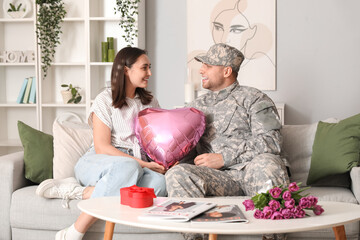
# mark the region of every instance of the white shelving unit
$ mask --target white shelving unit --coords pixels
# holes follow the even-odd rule
[[[61,44],[57,47],[54,61],[48,72],[48,76],[44,80],[41,73],[40,50],[37,46],[37,41],[35,31],[36,21],[35,0],[30,0],[32,9],[23,19],[13,19],[6,15],[4,8],[0,10],[0,51],[21,51],[30,50],[35,52],[35,63],[8,63],[0,62],[0,155],[22,150],[17,128],[17,121],[20,120],[34,128],[52,135],[52,125],[55,118],[65,112],[74,112],[85,120],[89,112],[91,104],[98,93],[106,86],[110,79],[112,63],[108,62],[101,62],[101,42],[106,41],[108,37],[114,37],[114,47],[117,52],[127,45],[122,37],[123,32],[119,25],[119,17],[114,15],[115,0],[64,0],[67,13],[66,17],[62,25]],[[24,79],[31,76],[36,76],[37,94],[35,104],[17,104],[16,99]],[[61,85],[70,83],[81,88],[82,101],[78,104],[63,104],[61,94]],[[138,21],[139,37],[134,45],[145,49],[145,2],[141,1],[139,8],[139,16]],[[0,7],[2,7],[5,0],[0,0]]]
[[[16,100],[24,79],[24,78],[32,76],[38,77],[37,69],[38,67],[37,63],[36,46],[35,23],[34,5],[31,6],[32,10],[24,18],[16,19],[11,18],[5,13],[6,9],[3,9],[3,0],[0,3],[1,10],[0,13],[0,51],[25,51],[29,50],[35,52],[35,61],[30,63],[10,63],[0,62],[0,148],[0,154],[4,154],[22,149],[17,130],[17,121],[20,120],[39,130],[39,118],[38,116],[39,108],[38,104],[17,104]]]

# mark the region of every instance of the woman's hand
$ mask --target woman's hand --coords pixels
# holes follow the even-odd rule
[[[166,170],[165,167],[155,162],[145,162],[147,163],[143,166],[148,168],[149,168],[149,169],[162,174],[165,174]]]

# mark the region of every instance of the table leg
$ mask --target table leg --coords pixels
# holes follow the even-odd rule
[[[104,240],[112,240],[113,236],[114,229],[115,223],[108,221],[106,221],[105,230],[104,236]]]
[[[209,236],[209,240],[217,240],[217,234],[211,234],[210,232]]]
[[[335,239],[338,240],[344,240],[348,239],[346,237],[344,225],[340,225],[342,226],[333,227],[333,230],[335,235]]]

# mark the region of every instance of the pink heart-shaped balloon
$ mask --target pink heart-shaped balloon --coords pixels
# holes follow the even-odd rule
[[[194,108],[180,108],[171,110],[151,108],[147,108],[139,112],[138,116],[135,120],[135,133],[141,147],[148,155],[152,159],[156,162],[162,165],[167,169],[187,155],[191,149],[195,146],[204,132],[205,128],[205,117],[202,112]]]

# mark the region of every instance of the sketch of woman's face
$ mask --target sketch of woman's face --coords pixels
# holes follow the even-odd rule
[[[228,9],[230,10],[225,10],[220,13],[214,20],[212,33],[213,39],[215,43],[224,43],[234,47],[242,51],[245,45],[247,41],[253,37],[255,33],[255,28],[251,28],[249,23],[246,17],[236,9]]]

